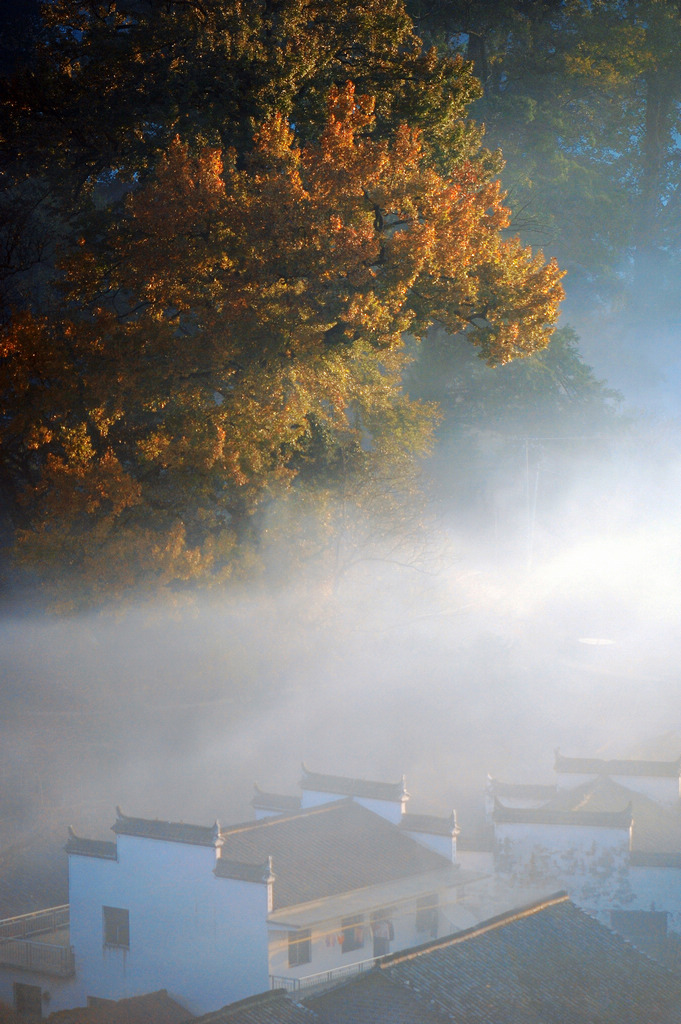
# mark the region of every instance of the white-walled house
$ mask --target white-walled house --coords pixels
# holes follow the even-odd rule
[[[605,923],[635,938],[681,932],[681,802],[679,798],[680,761],[605,760],[567,757],[555,752],[556,786],[517,786],[488,778],[486,797],[487,814],[494,831],[495,871],[510,883],[558,884],[569,892],[572,901]]]
[[[408,814],[405,782],[387,783],[316,774],[303,767],[300,799],[255,790],[256,820],[229,826],[201,826],[128,816],[118,809],[113,841],[92,840],[70,833],[66,848],[69,860],[69,906],[0,923],[0,996],[27,1017],[100,999],[119,999],[164,988],[192,1014],[203,1013],[274,986],[296,988],[370,964],[375,958],[469,926],[500,908],[485,902],[484,877],[457,865],[457,819]]]

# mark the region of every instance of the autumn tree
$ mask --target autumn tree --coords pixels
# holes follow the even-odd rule
[[[239,117],[216,100],[213,112],[189,98],[151,114],[133,132],[97,167],[80,151],[94,201],[71,221],[79,228],[55,265],[57,304],[47,310],[25,302],[3,325],[0,373],[5,481],[16,500],[19,547],[26,561],[57,582],[66,565],[81,581],[86,591],[124,591],[146,580],[161,586],[200,578],[223,579],[252,556],[268,499],[312,483],[380,479],[385,490],[399,488],[397,468],[410,465],[429,448],[435,409],[411,399],[404,389],[405,336],[422,337],[433,323],[466,336],[489,364],[503,363],[547,345],[561,295],[558,268],[504,233],[509,218],[495,174],[498,161],[479,148],[479,133],[461,117],[473,87],[469,69],[459,60],[440,63],[433,52],[424,55],[406,29],[384,61],[386,43],[374,38],[376,96],[318,77],[253,107],[243,101]],[[68,44],[100,31],[124,52],[138,31],[137,5],[112,4]],[[294,78],[299,47],[284,33],[269,56]],[[200,18],[203,6],[150,4],[155,17]],[[252,5],[278,31],[275,14],[313,8],[311,4]],[[444,108],[445,83],[459,75],[463,87]],[[352,5],[349,23],[362,9],[379,18],[378,5]],[[415,71],[408,83],[396,70],[400,60]],[[246,140],[244,110],[258,123]],[[142,65],[159,55],[151,46],[138,57]],[[350,58],[334,65],[334,75],[346,74]],[[125,172],[132,184],[120,191],[113,187]],[[69,73],[87,80],[86,61]],[[227,112],[222,133],[216,129],[220,108]],[[237,3],[218,10],[236,19]],[[94,19],[100,6],[78,5]],[[326,114],[317,112],[326,93]]]

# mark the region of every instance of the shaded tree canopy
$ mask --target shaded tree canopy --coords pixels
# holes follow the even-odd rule
[[[507,164],[503,179],[510,192],[517,228],[526,241],[551,246],[563,265],[604,297],[629,286],[638,269],[654,260],[669,273],[681,254],[681,192],[679,134],[681,127],[681,9],[675,0],[499,0],[481,5],[460,0],[409,1],[409,7],[421,32],[451,53],[464,52],[474,63],[484,91],[473,112],[487,124],[487,139],[502,147]]]
[[[245,563],[255,548],[264,502],[308,481],[391,479],[429,450],[435,406],[412,400],[404,389],[405,335],[421,338],[434,323],[465,336],[491,365],[539,351],[548,344],[562,294],[559,269],[504,232],[510,219],[496,178],[500,159],[481,148],[479,130],[464,114],[478,87],[461,57],[441,59],[415,37],[401,3],[241,3],[62,2],[44,5],[45,35],[35,62],[5,84],[1,124],[9,155],[5,194],[13,204],[38,192],[46,198],[30,229],[53,232],[42,268],[16,267],[0,340],[3,482],[23,559],[57,585],[68,568],[88,594],[201,579],[221,580]]]

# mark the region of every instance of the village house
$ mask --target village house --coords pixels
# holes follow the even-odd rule
[[[681,933],[681,806],[680,793],[681,761],[611,760],[566,757],[555,752],[555,785],[533,786],[512,784],[488,777],[486,795],[486,817],[493,832],[495,869],[499,876],[511,882],[545,884],[551,881],[565,887],[577,905],[652,951],[668,933]]]
[[[370,967],[378,957],[469,927],[505,905],[490,880],[457,864],[457,818],[408,814],[405,780],[389,783],[324,775],[303,768],[300,797],[281,796],[255,788],[255,820],[233,825],[192,825],[131,816],[118,809],[111,842],[70,834],[66,846],[69,862],[69,904],[0,923],[0,999],[11,1002],[22,1017],[103,1000],[118,1000],[163,988],[191,1014],[203,1013],[271,988],[296,989]]]
[[[463,1024],[595,1024],[681,1024],[681,977],[637,951],[633,946],[577,908],[563,891],[546,899],[502,915],[456,935],[433,940],[413,950],[395,953],[379,962],[372,971],[305,1000],[305,1005],[317,1015],[318,1024]],[[209,1024],[241,1024],[239,1018],[224,1017]]]

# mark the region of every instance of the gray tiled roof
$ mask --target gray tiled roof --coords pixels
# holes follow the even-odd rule
[[[433,835],[452,836],[458,833],[458,829],[455,815],[453,811],[450,816],[444,817],[422,814],[404,814],[400,824],[401,828],[407,831],[420,832]]]
[[[74,854],[98,858],[111,859],[115,860],[117,856],[117,847],[115,842],[90,839],[77,836],[73,829],[69,827],[68,832],[68,839],[65,849],[68,854]]]
[[[297,814],[273,817],[221,829],[221,858],[262,865],[271,855],[275,879],[273,897],[275,910],[351,891],[380,883],[387,883],[448,866],[447,859],[425,848],[378,815],[348,799],[302,811]]]
[[[681,850],[681,816],[678,809],[660,805],[645,795],[636,792],[606,776],[598,777],[573,788],[560,790],[555,797],[542,808],[545,812],[566,811],[581,813],[620,812],[630,807],[633,813],[634,825],[631,849],[642,852],[665,852]]]
[[[285,812],[300,810],[301,802],[300,798],[296,796],[270,793],[263,791],[256,783],[254,784],[255,794],[250,804],[255,808],[266,810]]]
[[[217,826],[203,826],[178,822],[170,822],[161,820],[132,817],[125,815],[117,808],[117,819],[111,830],[118,834],[203,846],[214,846],[217,836]]]
[[[163,989],[158,991],[137,996],[108,1001],[97,1006],[78,1007],[54,1012],[48,1017],[48,1024],[182,1024],[187,1018],[187,1009],[169,996],[167,990]]]
[[[629,776],[669,777],[678,778],[681,774],[681,758],[673,761],[621,760],[605,760],[593,758],[575,758],[565,757],[556,751],[555,760],[555,771],[563,773],[592,774],[599,774]]]
[[[216,861],[215,874],[220,877],[257,883],[265,883],[270,879],[271,871],[269,860],[261,864],[245,863],[221,858]]]
[[[428,1005],[428,1001],[418,997],[405,986],[393,983],[384,972],[373,970],[359,981],[354,979],[319,995],[310,997],[306,1001],[324,1024],[450,1024],[451,1018],[442,1011]]]
[[[508,808],[496,801],[493,816],[494,824],[510,823],[515,824],[540,824],[569,826],[614,828],[629,829],[633,820],[631,804],[623,810],[618,811],[562,810],[543,807],[537,808]]]
[[[191,1024],[316,1024],[320,1020],[313,1011],[297,1003],[287,996],[283,990],[275,990],[241,1000],[214,1011],[191,1020]]]
[[[681,852],[638,851],[633,849],[630,855],[629,862],[632,867],[647,867],[660,868],[681,869]]]
[[[406,794],[404,777],[399,782],[391,783],[321,774],[312,772],[303,763],[302,767],[303,775],[300,783],[301,789],[346,796],[351,796],[390,801],[400,801]]]
[[[450,937],[386,958],[375,971],[401,992],[395,1016],[391,1013],[391,986],[383,986],[383,1002],[377,1010],[374,978],[370,975],[349,982],[343,988],[307,1002],[329,1024],[356,1024],[367,1020],[375,1024],[415,1024],[437,1013],[454,1024],[621,1024],[679,1024],[681,1020],[681,978],[635,950],[629,943],[576,908],[562,893],[546,901],[500,917]],[[404,1016],[404,991],[425,1010],[423,1015]],[[345,1007],[352,1005],[352,1015],[345,1014]]]

